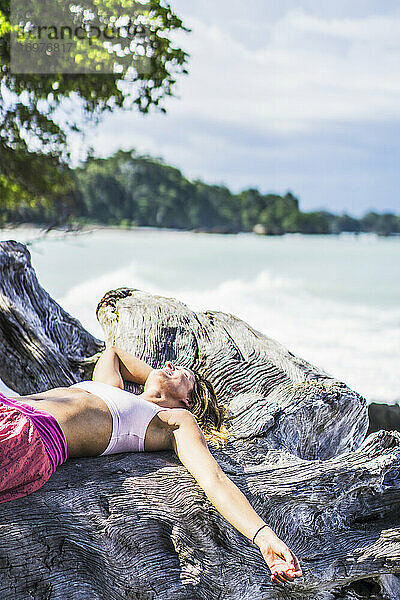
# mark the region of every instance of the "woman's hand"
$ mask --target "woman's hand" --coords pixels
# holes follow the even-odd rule
[[[291,551],[285,543],[281,541],[269,527],[264,527],[257,535],[254,542],[258,545],[263,557],[271,571],[271,581],[275,583],[279,582],[284,583],[293,581],[295,578],[303,576],[297,557]]]

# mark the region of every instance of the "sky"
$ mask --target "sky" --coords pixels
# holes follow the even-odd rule
[[[190,54],[188,75],[179,78],[175,96],[166,103],[167,115],[155,113],[145,116],[133,111],[108,114],[97,127],[87,127],[83,136],[71,136],[70,143],[75,161],[82,153],[82,148],[92,145],[98,156],[106,157],[120,148],[159,157],[178,168],[190,179],[200,178],[207,183],[227,185],[234,193],[246,188],[258,188],[262,193],[291,191],[299,199],[302,211],[323,209],[360,216],[370,210],[400,213],[400,8],[398,0],[310,0],[300,2],[292,0],[216,0],[212,3],[201,0],[170,0],[171,7],[193,31],[175,35],[174,41]]]

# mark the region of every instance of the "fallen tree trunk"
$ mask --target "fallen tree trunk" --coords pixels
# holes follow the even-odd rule
[[[271,583],[260,551],[223,519],[172,452],[121,454],[108,457],[68,460],[42,489],[28,497],[0,505],[0,597],[4,599],[91,599],[229,600],[287,598],[325,600],[394,600],[400,598],[400,531],[398,519],[400,502],[400,434],[380,431],[363,441],[368,425],[366,401],[355,392],[234,317],[217,312],[195,313],[179,302],[126,288],[107,293],[98,306],[98,315],[107,339],[145,359],[156,368],[168,359],[199,370],[212,381],[229,409],[230,442],[223,450],[210,449],[223,469],[245,494],[256,511],[268,522],[300,558],[305,577],[282,589]],[[28,393],[58,385],[66,385],[89,376],[103,343],[89,335],[78,322],[63,311],[38,284],[27,249],[14,241],[0,243],[0,378],[20,393]]]

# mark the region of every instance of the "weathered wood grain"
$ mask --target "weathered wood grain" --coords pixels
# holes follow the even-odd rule
[[[305,599],[312,600],[399,600],[400,594],[400,433],[379,431],[363,441],[369,421],[364,398],[231,315],[209,312],[196,314],[178,301],[124,288],[107,294],[97,309],[107,339],[149,361],[155,368],[168,359],[199,369],[211,379],[230,411],[229,427],[233,437],[223,450],[210,449],[218,462],[255,508],[300,557],[305,577],[286,587],[273,585],[259,550],[224,520],[172,452],[124,454],[67,461],[42,489],[28,497],[0,505],[0,598],[6,600],[44,599],[229,600]],[[22,394],[57,385],[67,385],[90,374],[97,352],[104,346],[88,334],[77,321],[65,313],[38,284],[25,247],[14,242],[0,243],[0,378]]]
[[[94,354],[104,348],[104,343],[96,339],[84,329],[78,320],[72,317],[59,306],[40,285],[30,261],[30,253],[24,244],[13,241],[0,242],[0,346],[1,368],[0,375],[7,385],[22,395],[44,390],[52,387],[69,385],[91,373],[93,369],[93,360],[84,361],[84,358]]]

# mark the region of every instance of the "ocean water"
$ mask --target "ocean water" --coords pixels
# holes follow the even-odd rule
[[[400,399],[400,239],[365,235],[319,236],[287,235],[280,237],[263,237],[252,234],[226,235],[195,234],[184,232],[144,230],[122,231],[101,229],[77,234],[54,232],[42,237],[33,229],[0,230],[0,240],[13,239],[28,243],[32,258],[40,283],[66,310],[79,319],[86,328],[98,338],[104,339],[104,335],[95,317],[97,303],[105,292],[123,286],[134,287],[158,294],[175,297],[197,310],[220,310],[235,314],[302,357],[343,381],[371,401],[394,403]]]

